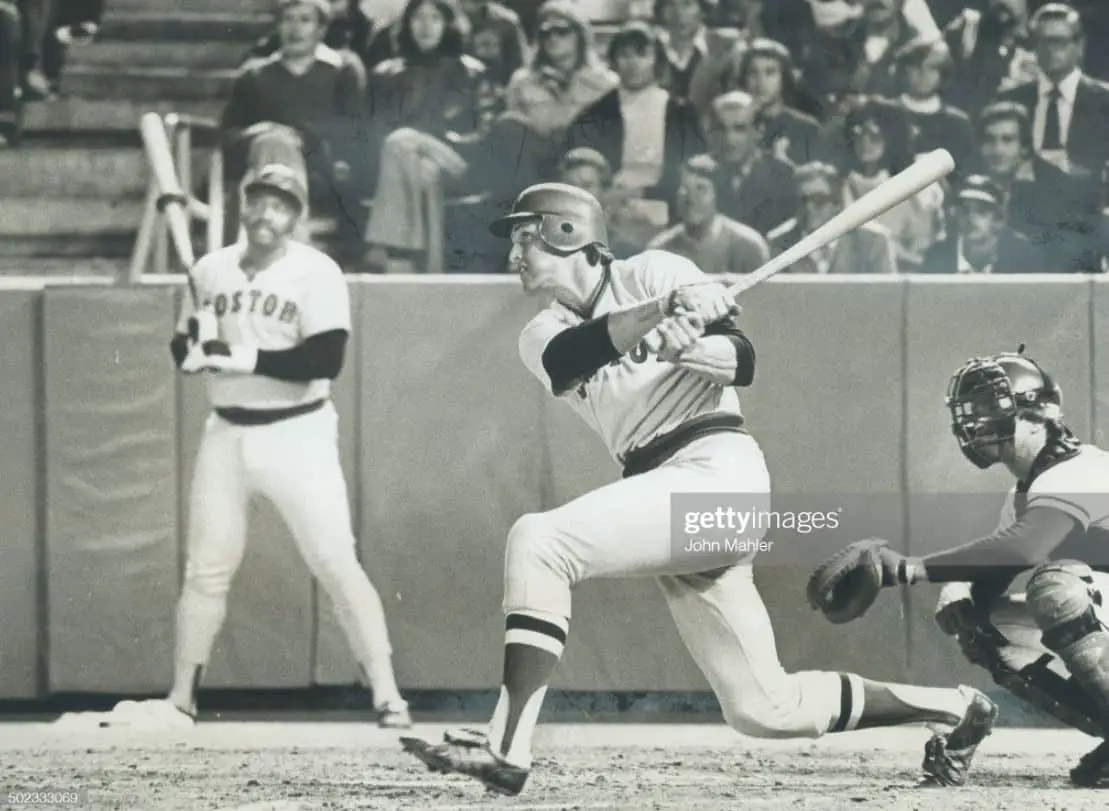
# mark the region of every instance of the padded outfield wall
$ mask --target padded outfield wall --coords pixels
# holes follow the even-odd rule
[[[1097,347],[1109,328],[1109,286],[1099,278],[1074,277],[1001,278],[790,278],[769,282],[747,295],[741,321],[759,353],[756,382],[742,394],[749,427],[766,451],[779,502],[794,509],[835,502],[867,515],[838,529],[804,536],[784,531],[756,566],[787,668],[849,669],[879,678],[987,685],[931,623],[934,587],[885,595],[868,617],[845,628],[829,625],[803,605],[808,564],[867,530],[918,554],[992,528],[1006,481],[1003,471],[978,472],[963,461],[947,426],[943,395],[949,374],[969,356],[1013,349],[1021,342],[1058,376],[1071,426],[1093,442],[1104,439],[1109,372],[1098,366]],[[186,487],[207,408],[201,381],[175,374],[167,343],[184,290],[176,279],[140,286],[8,284],[0,292],[0,618],[0,699],[34,698],[60,692],[147,693],[165,689],[171,674],[173,608],[181,578]],[[489,690],[500,680],[502,544],[508,529],[520,514],[552,507],[620,476],[616,466],[568,407],[545,396],[517,358],[517,332],[538,309],[509,277],[351,277],[356,337],[335,393],[348,480],[363,563],[385,601],[402,689]],[[269,504],[252,506],[249,544],[206,686],[231,688],[292,688],[355,682],[357,673],[325,599],[301,563],[288,533]],[[570,641],[554,689],[602,691],[701,691],[708,687],[684,650],[653,581],[587,583],[578,590]],[[974,516],[942,508],[951,493],[978,497]]]

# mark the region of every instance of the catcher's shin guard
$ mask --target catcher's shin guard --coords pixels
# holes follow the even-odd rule
[[[1070,679],[1064,678],[1048,667],[1053,657],[1046,653],[1041,659],[1019,671],[1014,670],[1000,661],[990,670],[994,681],[1008,692],[1040,709],[1071,727],[1094,737],[1109,737],[1109,727],[1086,691]]]
[[[1093,586],[1092,570],[1085,564],[1065,561],[1045,565],[1038,568],[1028,583],[1027,600],[1030,613],[1041,630],[1043,645],[1058,655],[1077,684],[1081,686],[1095,707],[1099,718],[1109,718],[1109,633],[1099,620],[1094,610],[1101,602],[1101,595]]]
[[[957,637],[962,651],[967,660],[986,669],[996,684],[1015,696],[1068,725],[1094,737],[1109,736],[1109,721],[1082,687],[1052,668],[1052,662],[1062,661],[1050,653],[1039,654],[1040,648],[1033,649],[1010,640],[990,622],[985,613],[965,612],[958,615]],[[1031,660],[1023,667],[1014,663]]]

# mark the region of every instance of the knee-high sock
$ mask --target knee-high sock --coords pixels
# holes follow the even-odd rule
[[[968,705],[968,697],[957,688],[938,688],[871,681],[851,673],[842,673],[839,712],[832,720],[829,732],[843,732],[858,729],[915,724],[955,725],[960,721]]]
[[[504,669],[499,698],[489,727],[489,738],[492,748],[512,764],[526,768],[530,767],[532,758],[531,744],[540,711],[553,671],[563,653],[568,631],[568,619],[542,612],[520,611],[509,614],[506,619]]]

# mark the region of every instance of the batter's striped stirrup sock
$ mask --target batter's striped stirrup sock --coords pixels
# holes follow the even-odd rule
[[[830,731],[835,733],[849,731],[856,729],[862,716],[865,705],[865,693],[862,679],[854,674],[846,673],[840,673],[840,709],[837,717],[833,722]]]
[[[544,697],[552,675],[565,647],[568,629],[568,619],[539,612],[522,611],[509,614],[506,619],[504,666],[501,692],[491,725],[490,744],[513,765],[528,767],[531,761],[531,741]]]

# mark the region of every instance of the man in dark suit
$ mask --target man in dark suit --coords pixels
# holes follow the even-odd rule
[[[963,274],[988,274],[1049,272],[1048,268],[1037,248],[1024,237],[1006,224],[1005,195],[999,186],[985,175],[970,175],[956,191],[952,219],[954,227],[947,239],[933,246],[926,252],[920,273]]]
[[[990,177],[1005,193],[1007,200],[1007,222],[1012,229],[1023,234],[1043,252],[1053,271],[1095,272],[1100,270],[1102,248],[1100,244],[1100,201],[1096,186],[1076,180],[1035,154],[1032,144],[1032,121],[1027,109],[1013,102],[997,102],[984,108],[977,124],[978,159],[974,170]]]
[[[764,236],[795,214],[797,207],[792,165],[765,152],[759,145],[762,138],[758,105],[753,97],[743,91],[732,91],[716,98],[712,103],[711,112],[706,118],[705,127],[709,150],[720,166],[715,178],[718,205],[720,213],[738,222],[753,228]]]
[[[869,222],[852,231],[792,266],[787,272],[814,274],[851,274],[894,273],[898,271],[893,237],[887,229],[877,223]],[[825,223],[842,210],[844,198],[843,177],[835,167],[827,163],[813,162],[797,168],[795,175],[796,194],[799,204],[796,216],[772,231],[768,238],[773,256],[779,254]]]
[[[1034,147],[1041,156],[1073,175],[1099,183],[1104,165],[1109,158],[1109,140],[1106,136],[1106,128],[1109,124],[1109,85],[1085,75],[1081,70],[1086,44],[1081,18],[1075,8],[1062,3],[1049,3],[1038,10],[1031,20],[1030,29],[1036,50],[1039,76],[1036,81],[1023,84],[1001,94],[1002,99],[1021,103],[1032,115]]]

